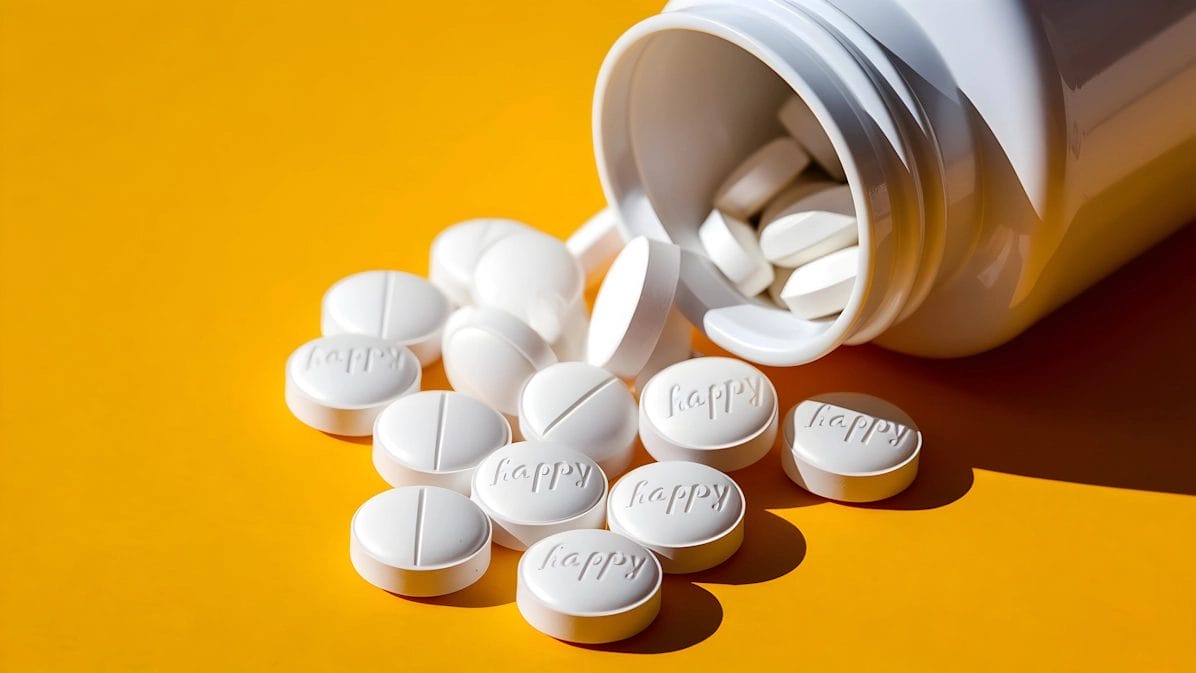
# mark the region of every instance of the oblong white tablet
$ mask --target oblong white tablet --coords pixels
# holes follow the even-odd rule
[[[430,252],[429,280],[441,289],[452,303],[458,306],[464,306],[472,303],[471,289],[474,270],[482,253],[497,241],[513,232],[532,230],[530,226],[514,220],[495,218],[483,218],[464,221],[450,226],[441,231],[433,241]]]
[[[680,274],[680,249],[671,243],[650,239],[640,236],[627,243],[612,264],[596,297],[590,324],[587,345],[587,361],[626,379],[637,375],[646,363],[660,337],[674,300]]]
[[[664,327],[648,360],[635,379],[635,391],[642,391],[647,382],[664,368],[693,357],[692,345],[693,337],[693,327],[680,311],[674,308],[669,311]]]
[[[759,212],[767,202],[793,181],[809,164],[810,157],[794,138],[782,137],[769,142],[745,159],[725,180],[716,193],[714,200],[715,207],[740,219],[747,219]]]
[[[827,134],[810,109],[797,95],[788,98],[778,112],[778,119],[786,129],[824,171],[836,180],[843,182],[846,178],[843,168]]]
[[[419,389],[421,374],[419,360],[405,347],[373,336],[350,334],[341,334],[319,338],[298,347],[287,360],[285,397],[288,408],[302,422],[321,431],[348,436],[367,436],[371,434],[375,418],[390,402]]]
[[[813,319],[822,318],[842,311],[850,299],[858,271],[859,259],[859,246],[852,246],[826,255],[795,269],[789,277],[780,294],[782,300],[792,313],[803,319]]]
[[[357,273],[342,279],[333,285],[323,296],[321,326],[324,336],[345,333],[376,336],[408,347],[424,367],[440,357],[441,331],[451,312],[451,307],[444,293],[426,279],[405,272],[376,270]]]
[[[758,369],[740,360],[723,357],[703,357],[680,362],[661,371],[645,387],[640,396],[640,435],[645,448],[657,461],[686,460],[701,463],[726,472],[747,467],[764,456],[775,441],[778,422],[778,405],[775,390],[770,380]]]
[[[597,462],[609,477],[623,472],[631,461],[638,429],[638,418],[635,401],[625,383],[607,371],[584,362],[563,362],[548,366],[531,376],[524,385],[519,402],[519,426],[524,439],[553,441],[567,445]]]
[[[743,542],[745,505],[742,489],[729,476],[709,466],[685,461],[648,463],[629,472],[612,487],[608,500],[608,525],[612,531],[622,534],[651,550],[657,555],[665,573],[683,574],[702,571],[724,562],[738,550]]]
[[[826,180],[814,179],[803,176],[772,199],[762,213],[759,222],[761,227],[765,226],[779,216],[794,211],[797,204],[810,195],[840,186],[841,184]]]
[[[566,240],[566,247],[578,260],[585,274],[587,287],[595,285],[602,279],[608,268],[625,244],[625,240],[621,230],[618,212],[607,206],[588,220]]]
[[[663,576],[660,565],[653,553],[623,536],[606,530],[573,530],[545,538],[528,549],[519,561],[516,600],[518,609],[528,623],[542,632],[565,641],[581,643],[606,643],[628,638],[644,630],[658,615],[660,607],[660,590]]]
[[[372,497],[359,507],[351,522],[350,559],[357,572],[368,582],[393,593],[415,597],[438,596],[458,591],[477,581],[487,569],[490,561],[491,524],[489,520],[477,505],[460,493],[432,486],[409,486],[385,491]]]
[[[782,466],[786,474],[801,487],[823,497],[846,502],[870,502],[890,497],[906,489],[916,476],[923,436],[907,413],[890,403],[872,396],[856,393],[834,393],[814,397],[798,404],[787,414],[783,426]]]
[[[380,475],[392,486],[431,485],[447,488],[469,495],[474,472],[478,464],[488,455],[511,441],[511,426],[503,415],[478,400],[458,392],[444,391],[424,391],[405,396],[386,407],[376,419],[373,435],[373,462]]]
[[[473,277],[472,296],[477,304],[501,309],[517,317],[535,330],[554,348],[561,359],[578,359],[584,354],[571,352],[573,348],[584,348],[585,330],[584,277],[580,264],[561,240],[539,231],[529,230],[511,234],[494,243],[479,258]],[[570,352],[561,352],[565,346]]]
[[[518,415],[519,393],[525,381],[540,369],[556,362],[556,356],[546,342],[530,327],[514,316],[499,309],[479,306],[468,306],[460,309],[451,316],[445,328],[442,355],[447,378],[454,389],[478,399],[508,416]]]
[[[707,255],[718,269],[745,295],[754,296],[765,290],[774,280],[774,269],[765,257],[760,247],[755,230],[747,222],[715,209],[699,227],[699,238]]]
[[[528,441],[511,444],[495,451],[482,461],[474,475],[471,497],[492,520],[496,543],[515,550],[522,550],[546,537],[563,531],[584,528],[599,528],[604,524],[607,480],[599,466],[585,455],[559,442]]]
[[[825,211],[803,211],[780,217],[769,224],[761,231],[760,238],[761,249],[768,260],[778,266],[792,268],[811,262],[825,255],[855,244],[859,240],[856,219],[852,216]]]

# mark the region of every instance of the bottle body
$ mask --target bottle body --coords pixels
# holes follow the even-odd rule
[[[1196,7],[1153,12],[1108,0],[1087,3],[1011,0],[961,4],[924,0],[743,0],[733,5],[691,0],[671,3],[664,13],[635,27],[614,46],[600,77],[595,109],[595,138],[603,184],[629,233],[670,238],[687,250],[679,307],[717,343],[748,360],[777,365],[800,364],[846,343],[872,341],[904,352],[941,357],[965,355],[997,346],[1196,216],[1196,28]],[[747,152],[780,133],[773,111],[793,91],[803,98],[825,128],[848,173],[860,229],[860,279],[846,311],[830,321],[801,321],[736,292],[704,261],[691,231],[702,221],[718,180]]]

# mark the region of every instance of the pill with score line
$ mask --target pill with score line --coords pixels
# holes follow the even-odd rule
[[[350,559],[357,572],[369,583],[396,594],[417,597],[439,596],[460,590],[479,580],[489,566],[491,554],[491,522],[476,504],[460,493],[435,486],[408,486],[385,491],[372,497],[359,507],[350,524]]]
[[[469,495],[475,468],[487,455],[511,441],[511,426],[503,415],[475,398],[456,392],[438,390],[419,392],[403,397],[387,406],[375,421],[372,456],[375,467],[384,480],[393,486],[418,485],[433,485],[447,488]]]
[[[423,278],[400,271],[375,270],[354,274],[340,280],[325,293],[322,303],[321,329],[325,336],[344,333],[372,335],[408,347],[424,367],[440,357],[442,329],[451,312],[450,303],[441,290]]]

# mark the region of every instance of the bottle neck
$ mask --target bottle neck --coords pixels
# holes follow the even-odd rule
[[[595,137],[600,170],[610,203],[618,205],[629,232],[670,239],[695,252],[685,258],[679,305],[720,346],[763,364],[789,365],[814,360],[841,344],[868,342],[916,308],[933,284],[944,250],[942,163],[926,116],[885,51],[848,17],[823,0],[748,0],[732,5],[692,0],[668,5],[665,12],[636,26],[619,40],[602,68],[595,107]],[[718,183],[736,161],[768,138],[778,101],[796,91],[822,125],[842,163],[852,193],[859,230],[860,272],[848,307],[833,321],[802,321],[740,295],[703,260],[694,233]],[[691,146],[700,138],[713,147]]]

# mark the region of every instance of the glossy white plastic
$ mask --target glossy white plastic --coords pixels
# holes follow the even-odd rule
[[[684,248],[678,306],[717,344],[749,360],[776,366],[809,362],[845,343],[876,342],[901,351],[936,357],[961,356],[997,346],[1196,216],[1196,190],[1190,189],[1196,158],[1196,5],[1172,2],[1146,11],[1138,4],[1107,0],[1074,3],[1010,0],[962,3],[904,0],[674,0],[664,12],[633,27],[612,47],[600,73],[595,100],[594,131],[599,170],[607,198],[630,234],[672,241]],[[808,321],[742,293],[703,257],[698,230],[722,181],[749,154],[782,131],[776,112],[796,92],[829,137],[852,193],[860,250],[858,279],[846,308],[834,321]]]

